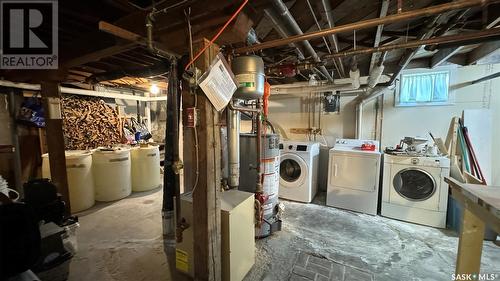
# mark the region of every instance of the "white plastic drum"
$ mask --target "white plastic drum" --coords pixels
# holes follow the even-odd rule
[[[70,199],[71,211],[73,213],[79,212],[87,209],[91,207],[95,204],[94,187],[94,181],[92,169],[92,152],[88,151],[80,151],[77,150],[73,151],[65,151],[66,159],[66,167],[68,182],[69,195]],[[42,177],[51,179],[50,171],[50,167],[48,154],[44,154],[42,157]]]
[[[160,159],[159,146],[148,145],[144,146],[136,147],[132,148],[131,153],[132,191],[136,192],[152,190],[160,186],[161,184]]]
[[[98,201],[115,201],[126,197],[131,194],[131,170],[130,149],[123,147],[110,148],[112,149],[102,148],[97,149],[93,154],[93,166],[95,189],[95,199]]]

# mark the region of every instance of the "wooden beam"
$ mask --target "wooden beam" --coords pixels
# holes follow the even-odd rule
[[[374,46],[372,47],[378,47],[380,43],[384,26],[383,24],[382,24],[377,27],[376,35],[375,33]],[[390,0],[383,0],[382,3],[379,16],[381,18],[385,17],[387,14],[390,2]],[[370,63],[369,72],[371,73],[372,69],[379,59],[381,54],[379,53],[373,53],[371,59]]]
[[[82,65],[91,62],[100,60],[104,58],[112,56],[124,52],[131,50],[137,47],[137,42],[128,42],[126,43],[112,46],[108,48],[103,49],[87,54],[81,56],[70,60],[64,63],[64,67],[70,68]]]
[[[201,90],[198,90],[196,103],[200,122],[197,127],[198,145],[198,159],[196,159],[195,145],[194,129],[185,127],[183,131],[183,147],[189,149],[184,149],[184,182],[186,186],[185,191],[194,188],[196,174],[196,165],[199,169],[198,182],[193,192],[193,212],[196,214],[193,219],[194,247],[194,274],[195,280],[207,280],[216,281],[221,280],[221,260],[220,251],[221,247],[220,204],[221,174],[220,151],[221,147],[220,138],[219,114]],[[194,63],[202,72],[206,70],[219,51],[219,47],[213,45]],[[183,90],[182,96],[184,112],[188,112],[185,108],[194,106],[196,97],[187,90]],[[200,50],[210,42],[206,39],[194,43],[194,51]]]
[[[141,35],[132,32],[112,24],[104,21],[100,21],[99,24],[99,30],[104,31],[108,33],[123,39],[134,42],[138,41],[142,38]]]
[[[467,65],[467,56],[464,54],[457,54],[459,55],[455,55],[449,58],[448,58],[447,62],[453,64],[464,66]]]
[[[42,102],[44,107],[46,128],[47,132],[47,139],[50,167],[51,179],[61,195],[66,204],[66,214],[70,214],[70,206],[71,204],[69,195],[68,182],[66,170],[65,145],[62,125],[63,125],[61,105],[61,95],[59,89],[59,84],[54,82],[41,82],[41,88]]]
[[[489,42],[481,44],[481,45],[470,52],[468,56],[467,63],[469,65],[476,63],[481,60],[491,55],[500,48],[500,41],[492,41],[494,42]]]
[[[441,49],[435,54],[433,56],[431,60],[431,68],[434,68],[442,64],[448,60],[450,58],[461,50],[465,46],[459,46],[457,47],[453,47]],[[500,21],[500,17],[498,17],[495,19],[486,26],[485,29],[489,29],[495,27]],[[484,43],[487,44],[489,43]]]
[[[104,21],[99,21],[99,30],[129,41],[134,42],[142,46],[147,46],[147,39],[138,34],[135,33],[112,24]],[[157,53],[163,56],[170,57],[179,57],[179,55],[167,50],[161,48],[157,42],[152,42],[153,47]]]
[[[467,207],[467,202],[463,212],[462,225],[459,237],[459,242],[456,266],[456,274],[472,274],[480,272],[480,265],[483,243],[485,228],[484,222],[470,211]]]
[[[431,68],[434,68],[442,64],[462,49],[463,49],[463,45],[458,47],[453,47],[441,49],[435,54],[432,56],[431,61]]]

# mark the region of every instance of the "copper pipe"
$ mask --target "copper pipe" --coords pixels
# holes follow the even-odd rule
[[[318,38],[335,34],[368,28],[375,27],[382,24],[386,24],[439,14],[453,10],[456,10],[496,3],[500,3],[500,0],[460,0],[448,3],[411,11],[404,12],[397,14],[391,15],[381,18],[377,18],[366,20],[344,25],[307,33],[300,35],[291,36],[287,38],[273,40],[259,44],[235,49],[234,52],[239,54],[286,45],[300,41],[311,40]]]
[[[404,49],[415,48],[424,45],[437,45],[451,43],[457,43],[462,42],[462,44],[474,44],[478,42],[471,42],[471,40],[487,39],[494,40],[498,40],[500,36],[500,28],[491,29],[472,33],[446,36],[439,37],[435,37],[427,39],[410,41],[405,43],[393,44],[376,47],[359,49],[336,53],[329,55],[322,56],[322,60],[340,57],[374,53],[379,52],[388,51],[398,49]]]

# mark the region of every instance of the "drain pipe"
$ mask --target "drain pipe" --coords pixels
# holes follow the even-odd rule
[[[384,85],[378,86],[374,88],[368,88],[368,89],[365,95],[360,95],[355,99],[356,107],[356,138],[360,140],[362,133],[362,117],[364,104],[365,104],[374,99],[384,94],[388,91],[394,90],[395,86],[394,84],[385,83]]]
[[[363,111],[364,107],[363,102],[360,102],[356,104],[356,124],[355,122],[356,129],[355,138],[357,139],[361,139],[362,133],[362,125]]]
[[[304,35],[300,27],[282,0],[272,0],[273,5],[276,9],[281,17],[284,19],[287,24],[291,29],[295,35]],[[312,46],[309,41],[305,40],[303,44],[308,53],[311,55],[315,62],[321,62],[321,59]],[[328,80],[333,81],[333,78],[328,71],[325,66],[319,66],[319,69],[321,72]]]
[[[239,138],[240,132],[240,123],[241,115],[240,111],[228,108],[227,113],[228,154],[228,184],[230,188],[234,188],[239,186],[240,168],[240,142]]]
[[[158,12],[154,10],[148,14],[147,13],[145,22],[146,32],[146,46],[149,52],[155,56],[170,59],[175,58],[175,55],[167,53],[163,51],[158,50],[154,45],[153,35],[154,23],[154,15],[158,13]],[[162,12],[166,12],[166,10],[162,10]]]
[[[367,95],[360,95],[361,99],[357,99],[356,108],[356,128],[355,139],[361,139],[362,135],[362,121],[363,117],[364,103],[366,103],[368,97],[372,95],[376,86],[379,82],[385,68],[383,64],[386,58],[387,52],[384,52],[381,56],[379,62],[374,67],[370,73],[368,80]]]

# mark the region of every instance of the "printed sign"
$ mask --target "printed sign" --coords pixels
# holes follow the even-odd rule
[[[0,69],[58,69],[58,12],[57,1],[23,1],[3,0],[0,4],[0,12],[1,16],[0,29]]]

